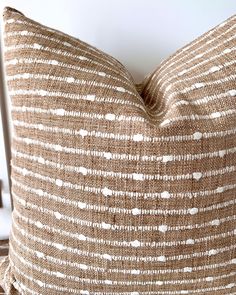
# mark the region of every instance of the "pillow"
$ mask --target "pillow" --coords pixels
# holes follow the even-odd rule
[[[33,21],[14,9],[6,8],[4,12],[5,30],[5,63],[9,92],[12,103],[12,119],[14,127],[12,146],[12,193],[14,204],[9,256],[1,265],[1,282],[7,294],[48,294],[115,295],[236,294],[236,206],[236,154],[235,17],[229,19],[178,51],[164,62],[140,84],[136,85],[128,71],[116,59],[81,41]]]

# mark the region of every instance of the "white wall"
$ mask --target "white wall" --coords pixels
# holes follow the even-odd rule
[[[230,16],[236,13],[236,4],[235,0],[0,0],[0,11],[6,6],[11,6],[19,10],[29,17],[44,24],[63,31],[93,45],[115,57],[126,66],[138,83],[164,59],[181,47],[216,25],[223,21]],[[0,133],[0,179],[3,180],[5,193],[9,189],[5,163],[3,141]],[[6,234],[8,230],[8,215],[0,209],[0,238],[2,233]],[[9,195],[8,200],[4,198],[4,204],[5,210],[9,205]],[[4,95],[0,93],[1,99]],[[8,103],[10,99],[5,99]]]

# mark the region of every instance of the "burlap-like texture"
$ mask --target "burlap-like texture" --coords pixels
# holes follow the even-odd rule
[[[236,145],[235,24],[236,17],[232,17],[183,48],[166,60],[137,87],[130,74],[116,59],[79,40],[30,20],[20,13],[7,7],[4,12],[5,30],[5,63],[9,92],[12,103],[12,117],[14,128],[12,147],[12,193],[14,201],[13,224],[10,240],[9,264],[10,268],[4,283],[9,289],[9,294],[42,294],[121,295],[236,294],[236,225]]]

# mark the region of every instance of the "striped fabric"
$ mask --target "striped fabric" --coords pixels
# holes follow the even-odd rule
[[[2,263],[8,254],[9,247],[8,240],[0,240],[0,264]],[[0,285],[0,295],[4,295],[5,293],[3,289],[2,289]],[[1,280],[2,273],[0,273],[0,278]]]
[[[35,22],[11,8],[6,8],[4,12],[5,30],[5,62],[9,92],[12,102],[12,117],[14,128],[12,147],[12,191],[14,206],[9,256],[2,265],[2,284],[7,294],[59,295],[64,294],[95,295],[163,295],[196,294],[204,295],[236,294],[236,130],[235,35],[236,17],[232,17],[183,48],[165,61],[139,85],[135,84],[130,74],[116,59],[79,40]]]

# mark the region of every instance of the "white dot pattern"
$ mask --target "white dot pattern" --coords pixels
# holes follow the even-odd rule
[[[171,195],[170,194],[168,191],[165,191],[161,193],[161,198],[165,199],[169,199]]]
[[[235,129],[236,123],[235,90],[235,16],[180,50],[165,61],[141,85],[136,85],[126,68],[115,59],[93,47],[69,36],[31,21],[25,16],[7,8],[4,12],[5,31],[4,39],[6,79],[11,100],[13,134],[11,167],[12,173],[12,196],[15,204],[12,221],[10,264],[15,266],[9,268],[7,259],[0,265],[0,273],[6,273],[3,284],[10,290],[16,288],[27,294],[134,295],[227,294],[235,292],[236,276],[233,269],[236,264],[235,250],[236,226],[235,222],[236,186],[234,179],[236,168]],[[8,278],[17,278],[13,287]]]

